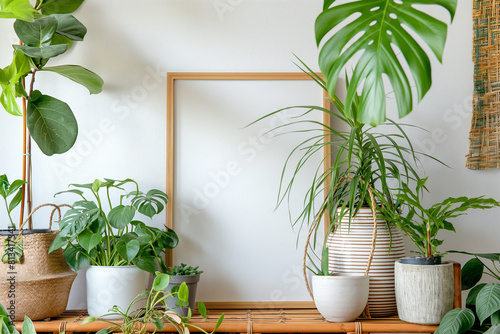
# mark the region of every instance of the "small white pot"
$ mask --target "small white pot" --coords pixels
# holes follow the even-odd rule
[[[134,266],[118,266],[114,267],[100,266],[90,266],[86,273],[87,283],[87,307],[89,316],[99,317],[109,312],[109,309],[115,305],[119,306],[122,310],[126,310],[133,299],[141,292],[148,289],[151,274]],[[136,303],[133,307],[135,309],[145,306],[145,301]],[[114,319],[119,318],[116,316],[102,317],[108,319]]]
[[[454,272],[453,263],[445,263],[438,265],[424,265],[404,264],[399,261],[395,262],[395,285],[398,313],[401,320],[408,322],[426,325],[435,325],[439,324],[445,314],[453,308],[454,298]]]
[[[327,321],[336,322],[346,322],[355,320],[363,311],[368,301],[369,289],[369,276],[361,274],[338,273],[331,276],[320,276],[314,275],[312,278],[312,286],[314,299],[317,309]]]

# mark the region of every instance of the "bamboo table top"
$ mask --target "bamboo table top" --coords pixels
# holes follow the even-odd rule
[[[207,331],[212,331],[221,312],[225,313],[224,321],[217,332],[242,333],[372,333],[433,333],[437,326],[411,324],[403,322],[397,317],[370,319],[359,319],[353,322],[341,323],[326,322],[316,309],[281,309],[277,310],[263,309],[250,309],[246,310],[209,310],[207,320],[198,315],[193,316],[191,323],[200,327]],[[41,321],[34,321],[36,332],[53,332],[58,333],[63,331],[70,332],[94,332],[110,326],[103,322],[97,322],[81,325],[82,321],[87,315],[85,310],[67,311],[57,318]],[[175,331],[172,325],[167,325],[162,332],[171,332]],[[17,322],[15,327],[21,331],[21,323]],[[151,324],[151,331],[155,328]],[[194,328],[189,330],[196,331]]]

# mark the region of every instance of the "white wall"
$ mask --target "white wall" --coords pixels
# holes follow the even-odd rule
[[[62,58],[62,63],[83,65],[101,75],[105,82],[104,93],[89,97],[85,89],[52,74],[39,75],[37,83],[43,91],[65,100],[73,109],[79,122],[80,134],[75,146],[69,153],[47,158],[34,149],[35,204],[52,201],[52,195],[73,182],[85,182],[104,177],[120,178],[129,177],[136,179],[145,188],[156,187],[165,188],[165,145],[166,73],[197,71],[297,71],[292,62],[294,53],[316,69],[317,50],[314,43],[313,22],[323,3],[319,0],[147,0],[139,1],[121,0],[87,0],[76,15],[87,27],[89,31],[84,42]],[[428,161],[424,161],[425,171],[430,177],[430,201],[458,195],[486,195],[500,199],[497,177],[500,171],[470,171],[465,168],[471,112],[472,77],[471,44],[472,34],[471,13],[472,1],[459,1],[456,18],[451,28],[443,65],[435,67],[433,87],[424,100],[405,121],[428,129],[431,133],[416,133],[412,136],[416,146],[447,163],[451,170]],[[496,221],[498,210],[475,212],[456,220],[457,234],[442,234],[448,239],[442,249],[463,249],[486,252],[496,251],[496,237],[500,231]],[[12,178],[18,178],[21,157],[19,140],[20,119],[0,112],[0,139],[3,143],[0,149],[0,173],[6,173]],[[1,22],[0,27],[0,63],[3,68],[10,60],[11,50],[5,46],[16,41],[9,23]],[[73,289],[69,308],[84,308],[83,280],[81,274]],[[163,216],[154,220],[159,227],[165,221]]]

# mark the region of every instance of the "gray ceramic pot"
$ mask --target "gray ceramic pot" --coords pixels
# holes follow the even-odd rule
[[[195,307],[197,285],[200,279],[201,274],[194,275],[179,275],[171,276],[170,284],[166,287],[165,291],[170,291],[175,286],[180,286],[184,282],[186,282],[189,292],[188,300],[189,302],[189,308],[193,311]],[[171,297],[167,299],[167,306],[171,308],[179,314],[185,317],[188,315],[188,307],[178,307],[175,305],[178,300],[178,297],[173,298]]]

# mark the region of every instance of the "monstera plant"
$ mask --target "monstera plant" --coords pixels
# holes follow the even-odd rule
[[[29,178],[31,165],[30,161],[31,149],[30,140],[33,139],[43,153],[49,156],[66,152],[74,145],[78,132],[78,127],[76,119],[70,107],[60,99],[47,95],[36,89],[35,78],[39,78],[37,74],[41,72],[51,72],[59,74],[87,88],[91,94],[96,94],[102,91],[103,81],[98,75],[83,67],[76,65],[67,65],[49,66],[50,59],[58,56],[70,49],[75,41],[83,41],[87,31],[86,27],[71,14],[80,7],[84,0],[37,0],[34,6],[27,0],[0,0],[0,18],[7,19],[14,19],[13,28],[21,43],[12,45],[13,49],[13,55],[11,64],[0,70],[0,83],[1,89],[0,102],[5,110],[12,115],[23,117],[25,125],[23,135],[24,148],[23,153],[23,164],[26,168],[23,173],[23,178],[31,186]],[[23,205],[24,203],[24,185],[23,187]],[[21,222],[23,213],[21,209]]]
[[[345,116],[363,123],[375,126],[384,122],[386,118],[386,95],[389,89],[393,89],[400,118],[412,111],[415,99],[420,101],[431,87],[431,62],[424,48],[429,48],[441,63],[447,34],[447,24],[426,13],[420,8],[430,8],[437,5],[445,9],[453,20],[458,0],[436,0],[432,1],[412,0],[352,0],[346,1],[324,0],[323,11],[317,18],[315,26],[316,41],[321,47],[319,58],[319,66],[326,80],[330,96],[334,96],[339,77],[343,70],[353,68],[350,85],[344,102]],[[356,101],[355,94],[361,90],[359,105],[354,108]],[[388,78],[391,88],[384,86],[384,77]],[[356,56],[356,64],[348,62]],[[416,88],[416,93],[410,88],[413,83]]]

